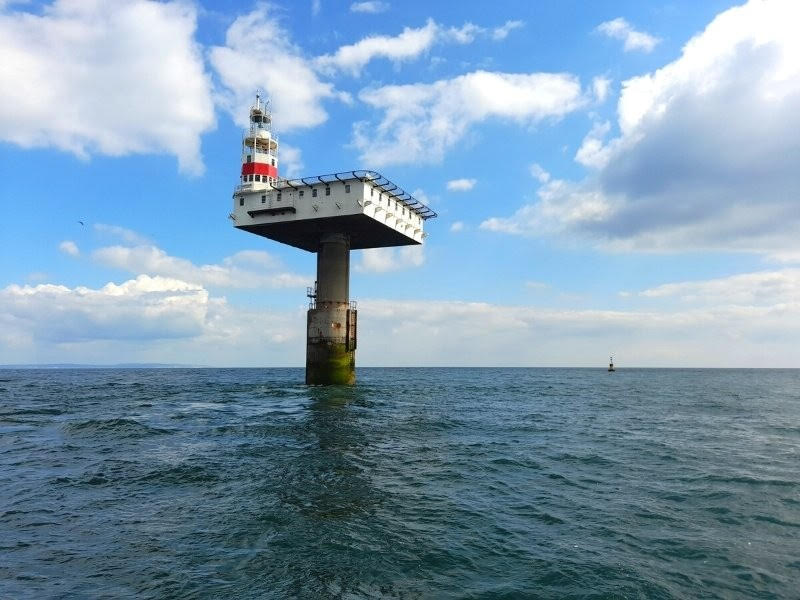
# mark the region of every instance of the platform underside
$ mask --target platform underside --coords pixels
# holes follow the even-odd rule
[[[236,228],[311,252],[317,252],[320,235],[326,233],[347,233],[350,237],[350,249],[359,249],[411,245],[420,245],[416,240],[397,231],[364,214],[333,217],[250,225],[236,225]]]

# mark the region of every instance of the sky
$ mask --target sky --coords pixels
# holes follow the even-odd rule
[[[358,366],[603,366],[612,354],[618,367],[800,367],[800,35],[800,3],[793,0],[627,2],[533,1],[456,2],[299,0],[278,2],[103,0],[0,1],[0,364],[139,362],[241,367],[303,366],[305,358],[306,286],[314,283],[315,255],[235,229],[228,218],[240,170],[241,135],[257,89],[269,98],[280,146],[280,176],[309,176],[358,169],[375,169],[435,210],[424,246],[352,252],[350,295],[359,305]]]

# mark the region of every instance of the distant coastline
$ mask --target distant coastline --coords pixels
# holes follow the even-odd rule
[[[50,369],[54,370],[63,369],[218,369],[303,369],[304,365],[286,366],[217,366],[190,364],[152,363],[83,364],[79,363],[49,363],[47,364],[0,364],[0,369],[39,369],[43,370]],[[502,366],[410,366],[406,365],[398,366],[382,366],[367,365],[358,367],[360,369],[423,369],[436,370],[443,369],[456,370],[529,369],[552,370],[607,370],[606,365],[590,366],[522,366],[518,365]],[[653,367],[645,366],[629,366],[624,368],[625,371],[656,370],[731,370],[796,370],[800,367],[760,367],[676,366]]]
[[[0,364],[0,369],[145,369],[162,368],[166,369],[179,368],[208,368],[203,365],[156,363],[129,363],[107,364],[91,364],[69,363],[52,363],[48,364]]]

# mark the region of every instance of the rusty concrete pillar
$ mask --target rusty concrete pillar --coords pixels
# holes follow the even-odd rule
[[[349,265],[350,239],[346,234],[334,233],[321,235],[317,255],[317,281],[315,301],[307,316],[307,340],[306,383],[312,385],[355,384],[356,311],[349,303]]]

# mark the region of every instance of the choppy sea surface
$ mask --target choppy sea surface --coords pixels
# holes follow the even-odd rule
[[[356,387],[305,387],[302,369],[182,369],[0,370],[0,598],[508,598],[800,598],[800,370],[706,370],[484,369],[359,369]]]

